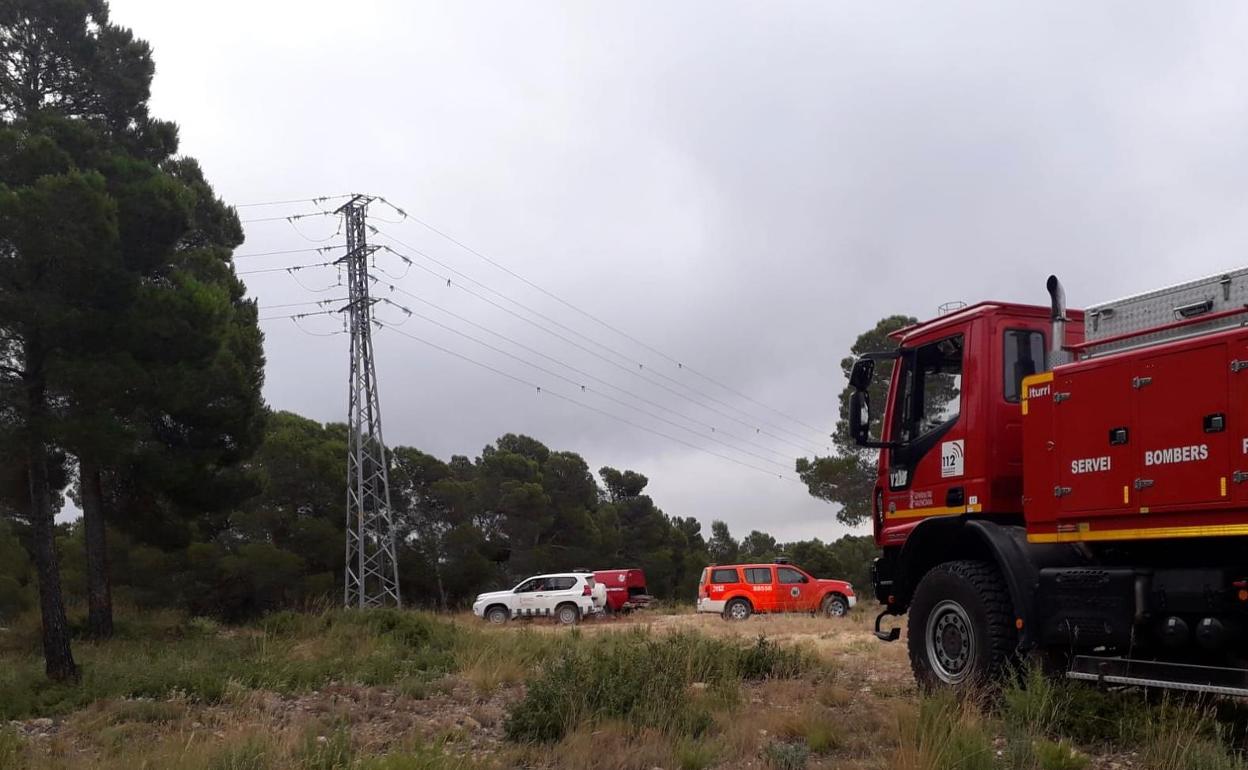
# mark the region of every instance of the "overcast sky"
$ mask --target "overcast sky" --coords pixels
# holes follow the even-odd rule
[[[1045,276],[1056,271],[1076,307],[1248,263],[1248,93],[1248,9],[1233,4],[745,3],[331,2],[112,0],[113,19],[152,43],[157,67],[152,110],[181,126],[182,151],[197,158],[225,201],[241,204],[359,191],[378,194],[551,292],[671,357],[755,399],[748,402],[677,367],[436,235],[377,203],[371,210],[387,244],[423,252],[611,350],[539,321],[582,346],[573,346],[424,272],[384,252],[377,261],[394,285],[626,391],[622,393],[493,337],[490,343],[589,386],[587,392],[414,317],[398,328],[501,370],[768,472],[753,470],[591,412],[385,330],[374,332],[386,439],[441,455],[474,455],[503,432],[521,432],[583,455],[594,469],[607,464],[645,473],[656,501],[670,514],[725,519],[739,537],[757,526],[784,539],[843,535],[832,509],[791,479],[793,459],[834,426],[841,358],[857,334],[892,312],[931,317],[943,301],[997,299],[1045,303]],[[336,318],[265,321],[268,403],[321,420],[344,419],[348,343]],[[262,307],[345,296],[331,268],[244,276]],[[249,223],[242,254],[339,244],[331,218]],[[240,271],[324,261],[307,252],[237,260]],[[378,293],[482,339],[489,336],[404,294]],[[244,219],[310,212],[306,204],[239,208]],[[611,402],[599,392],[695,429],[696,435]],[[767,459],[744,454],[705,438],[713,424],[718,438]],[[378,306],[383,321],[405,318],[394,307]],[[317,309],[307,306],[261,311],[264,316]]]

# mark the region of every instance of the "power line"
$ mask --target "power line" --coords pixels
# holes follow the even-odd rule
[[[295,214],[294,215],[256,218],[244,220],[240,220],[241,224],[255,223],[275,221],[290,221],[319,216],[332,216],[335,212],[327,211],[315,211],[317,212]]]
[[[616,355],[638,366],[635,370],[632,366],[626,366],[496,302],[436,271],[417,263],[415,266],[445,282],[447,286],[457,288],[530,325],[649,384],[662,389],[693,404],[775,440],[805,452],[817,453],[823,451],[809,443],[802,445],[764,429],[758,424],[747,422],[718,408],[702,403],[692,397],[643,374],[644,366],[618,353]],[[423,258],[529,312],[548,322],[601,347],[610,350],[579,333],[489,287],[419,250],[379,230],[378,233],[405,246]],[[382,248],[411,263],[415,264],[408,256],[384,244]],[[657,376],[672,382],[672,379],[654,371]]]
[[[315,332],[305,329],[298,318],[292,318],[291,320],[297,329],[305,335],[319,337],[328,337],[346,333],[346,330],[337,330],[329,332]]]
[[[735,440],[761,449],[791,461],[795,458],[764,445],[678,411],[619,386],[555,357],[551,356],[492,329],[442,307],[426,299],[393,284],[383,284],[392,291],[404,294],[436,310],[541,358],[626,395],[640,402],[673,415],[688,422],[698,425],[713,433],[727,436]],[[416,313],[407,308],[384,298],[381,300],[398,307],[410,316],[414,315],[444,328],[450,328],[423,315]],[[649,414],[645,411],[594,390],[600,395],[626,407]],[[699,435],[706,435],[651,414],[650,416]],[[573,383],[585,390],[584,383]],[[451,329],[454,333],[463,335],[458,331]],[[775,461],[759,457],[769,462]]]
[[[342,194],[340,195],[335,195],[296,199],[257,202],[238,204],[233,204],[233,208],[243,208],[301,203],[309,203],[318,204],[330,200],[341,198],[351,197],[351,194]]]
[[[660,436],[698,451],[777,478],[795,483],[801,484],[800,480],[765,469],[692,443],[579,400],[575,398],[543,386],[409,333],[383,324],[383,328],[452,356],[533,389],[540,394],[544,393],[605,416],[632,427]]]
[[[322,300],[290,303],[274,305],[258,306],[257,309],[266,311],[269,310],[311,305],[323,305],[341,301],[343,302],[347,301],[346,298],[332,298]]]
[[[256,320],[261,321],[299,319],[323,315],[337,314],[339,311],[334,309],[320,311],[281,315],[274,316],[260,317]]]
[[[236,260],[239,259],[271,256],[322,251],[325,247],[318,248],[314,247],[308,247],[310,248],[292,249],[263,252],[240,254],[235,254],[232,258]]]
[[[460,277],[548,322],[637,367],[638,371],[647,369],[644,363],[588,336],[544,314],[469,276],[386,232],[374,227],[374,232],[398,243]],[[813,443],[806,437],[760,418],[742,409],[689,386],[653,368],[648,368],[654,375],[676,386],[696,394],[709,401],[743,415],[753,422],[739,419],[682,394],[676,394],[704,408],[726,417],[740,424],[794,446],[792,442],[761,430],[760,423],[807,443],[799,448],[806,452],[818,453],[823,450],[817,447],[812,448]],[[590,351],[594,356],[610,361],[603,356]],[[451,280],[443,277],[449,285]],[[642,378],[654,384],[653,380]],[[671,388],[660,386],[673,392]],[[825,445],[823,449],[831,449]]]
[[[618,405],[634,410],[651,418],[722,445],[732,450],[780,467],[785,468],[789,466],[749,450],[734,446],[713,436],[707,436],[685,426],[609,395],[597,390],[591,390],[587,385],[508,352],[486,342],[426,316],[383,297],[380,301],[387,303],[411,316],[417,317],[454,334],[511,359],[563,381],[585,392],[591,392]],[[391,329],[396,325],[390,324]]]
[[[266,273],[279,272],[291,272],[334,265],[335,261],[328,261],[319,263],[268,268],[257,269],[245,271],[237,272],[237,276]]]
[[[561,297],[432,225],[391,203],[383,197],[378,197],[380,201],[390,207],[404,219],[410,219],[496,268],[605,328],[675,365],[679,369],[690,373],[731,393],[792,422],[814,432],[822,437],[826,435],[824,430],[761,402],[721,382],[715,378],[686,365],[678,359],[656,348]]]

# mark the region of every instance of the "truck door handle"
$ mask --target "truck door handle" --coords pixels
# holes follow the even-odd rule
[[[1133,388],[1140,389],[1152,383],[1152,377],[1145,377],[1137,376],[1132,379],[1131,383]]]
[[[1137,490],[1141,490],[1152,487],[1154,484],[1154,480],[1150,479],[1137,478],[1134,482],[1134,488]]]

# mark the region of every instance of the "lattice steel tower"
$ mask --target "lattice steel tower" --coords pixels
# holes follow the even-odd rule
[[[373,198],[357,195],[335,212],[343,215],[347,252],[337,263],[347,265],[349,303],[342,309],[347,315],[350,337],[350,377],[349,382],[346,541],[346,565],[344,599],[346,607],[368,607],[401,604],[388,479],[387,452],[382,438],[381,417],[371,337],[372,305],[368,259],[378,247],[367,245],[367,207]]]

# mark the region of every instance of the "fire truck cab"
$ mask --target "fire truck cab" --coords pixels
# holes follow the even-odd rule
[[[915,675],[922,685],[955,686],[993,676],[1024,653],[1037,651],[1072,677],[1248,695],[1248,483],[1248,406],[1248,311],[1232,300],[1229,275],[1178,287],[1199,294],[1199,302],[1173,302],[1168,289],[1083,312],[1067,311],[1061,285],[1051,276],[1049,307],[986,301],[895,332],[896,349],[864,355],[851,372],[850,430],[859,445],[880,449],[872,524],[882,554],[873,567],[874,591],[885,609],[876,622],[877,637],[892,642],[901,632],[881,628],[887,616],[909,614],[908,646]],[[1111,326],[1162,307],[1166,311],[1159,321],[1140,321],[1118,335]],[[889,366],[887,395],[874,374]],[[870,406],[871,391],[884,398],[880,415]],[[1235,278],[1248,292],[1248,274]]]

